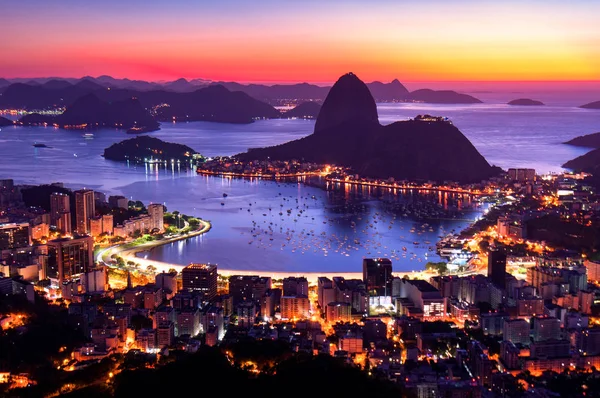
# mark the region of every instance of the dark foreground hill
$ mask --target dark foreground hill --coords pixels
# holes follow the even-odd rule
[[[599,149],[595,149],[583,155],[569,161],[562,165],[562,167],[572,170],[576,172],[585,172],[593,174],[598,174],[600,171],[600,147]]]
[[[448,121],[425,121],[417,120],[398,122],[385,126],[379,124],[375,102],[366,85],[352,73],[341,77],[332,88],[321,109],[312,135],[277,146],[253,150],[237,156],[243,160],[281,159],[296,159],[325,164],[330,163],[349,167],[361,175],[378,178],[386,178],[393,177],[397,179],[472,182],[477,182],[497,174],[499,170],[491,166],[460,131]]]
[[[197,152],[191,148],[185,145],[174,143],[166,142],[154,137],[146,136],[138,136],[138,137],[122,141],[114,144],[104,150],[104,157],[110,160],[123,161],[142,162],[146,159],[152,159],[160,161],[180,160],[181,161],[190,160]]]

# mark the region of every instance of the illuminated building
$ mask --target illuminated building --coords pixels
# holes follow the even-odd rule
[[[57,225],[58,221],[63,213],[70,213],[70,196],[66,194],[56,192],[51,194],[50,199],[50,209],[51,221],[52,225]]]
[[[561,324],[559,319],[553,317],[541,316],[536,316],[531,319],[533,327],[533,340],[537,342],[542,341],[553,339],[561,339]]]
[[[178,290],[177,287],[177,272],[171,272],[167,273],[163,272],[161,273],[157,273],[155,277],[155,283],[157,287],[161,288],[167,297],[168,300],[171,296],[176,294]]]
[[[93,237],[97,237],[101,235],[103,230],[102,225],[102,218],[100,217],[94,217],[89,220],[89,234]]]
[[[352,309],[349,303],[331,302],[326,305],[326,318],[327,322],[331,323],[344,322],[350,322]]]
[[[271,289],[271,277],[266,277],[239,275],[232,275],[229,279],[229,293],[232,297],[234,307],[239,303],[249,300],[257,301],[261,299],[269,288]]]
[[[200,315],[200,310],[196,308],[186,308],[188,309],[183,309],[177,312],[175,316],[176,320],[176,336],[188,335],[192,337],[196,336],[201,332]]]
[[[323,311],[328,303],[336,301],[336,297],[332,282],[329,278],[325,277],[319,277],[317,282],[318,305]]]
[[[392,261],[386,258],[375,258],[373,259],[363,259],[363,280],[366,284],[366,288],[370,296],[392,296]]]
[[[163,348],[171,346],[174,342],[175,334],[174,332],[175,328],[173,321],[168,323],[159,324],[156,333],[157,348]]]
[[[217,292],[217,266],[209,264],[196,264],[192,263],[181,270],[182,278],[182,285],[183,289],[191,291],[202,292],[204,300],[210,300],[216,296]]]
[[[348,352],[348,354],[354,354],[363,352],[363,340],[362,336],[359,332],[353,333],[354,332],[349,332],[339,338],[339,350]]]
[[[48,249],[46,269],[46,276],[57,281],[59,285],[81,275],[89,270],[93,267],[93,238],[89,236],[84,236],[76,238],[65,238],[49,241],[47,244]]]
[[[240,303],[236,306],[237,314],[238,326],[248,328],[255,324],[256,318],[256,304],[252,301],[248,301]]]
[[[106,214],[102,216],[102,233],[104,233],[108,235],[112,235],[113,233],[113,228],[114,222],[113,215],[111,214]]]
[[[161,304],[162,300],[162,292],[160,288],[153,284],[149,284],[144,287],[143,292],[143,307],[149,310],[153,310]]]
[[[218,307],[214,306],[209,306],[202,311],[200,315],[200,325],[205,333],[215,327],[217,336],[217,340],[221,340],[225,334],[225,325],[224,312],[223,308]]]
[[[84,273],[81,279],[84,289],[86,293],[96,293],[105,292],[108,284],[107,272],[106,271],[106,267],[102,266],[95,269],[90,270]]]
[[[47,238],[49,235],[49,225],[45,223],[42,223],[31,227],[31,236],[33,240],[40,240],[43,238]]]
[[[530,343],[530,324],[526,320],[522,319],[505,319],[503,326],[503,340],[510,341],[516,345],[518,344],[529,345]]]
[[[308,280],[304,277],[287,277],[283,279],[283,295],[285,296],[304,295],[308,296]]]
[[[491,250],[488,254],[488,278],[497,286],[503,290],[506,286],[506,253],[502,251],[498,250]]]
[[[447,306],[446,302],[446,298],[442,297],[439,290],[438,290],[425,280],[417,280],[401,279],[400,296],[397,300],[397,306],[399,311],[404,315],[428,318],[433,318],[445,316]]]
[[[268,289],[265,294],[261,299],[261,307],[260,305],[261,316],[266,319],[271,318],[275,315],[275,309],[279,307],[281,302],[282,290],[280,289]]]
[[[310,304],[307,296],[303,295],[298,295],[294,296],[281,296],[281,315],[282,319],[306,319],[310,317]]]
[[[109,198],[108,202],[110,207],[113,208],[117,208],[128,209],[128,200],[126,197],[122,196],[109,196]]]
[[[164,208],[162,204],[149,204],[147,207],[147,212],[151,219],[149,229],[151,231],[157,230],[160,233],[164,232]]]
[[[535,181],[536,177],[535,169],[519,168],[508,168],[508,178],[513,181],[523,182],[528,181]]]
[[[30,232],[30,227],[28,223],[9,223],[7,224],[0,224],[0,250],[15,249],[29,246],[31,245]]]
[[[59,217],[57,221],[57,228],[62,234],[67,235],[71,235],[72,233],[72,217],[70,212],[64,212],[59,215]]]
[[[90,219],[95,216],[95,207],[94,190],[83,189],[75,191],[76,222],[76,231],[80,234],[90,234]]]
[[[589,260],[585,260],[584,262],[584,266],[585,266],[587,270],[588,280],[595,282],[596,282],[600,281],[600,262],[591,261]]]
[[[530,357],[533,358],[565,358],[570,356],[570,340],[548,339],[550,340],[538,341],[534,341],[530,346]]]

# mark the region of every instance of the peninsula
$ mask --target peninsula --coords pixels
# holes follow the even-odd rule
[[[10,126],[14,124],[12,120],[5,118],[0,116],[0,127]]]
[[[321,106],[318,102],[314,101],[309,101],[300,104],[293,108],[283,113],[282,117],[287,118],[301,118],[312,119],[317,118],[321,108]]]
[[[596,101],[594,102],[593,102],[580,106],[580,108],[589,109],[600,109],[600,101]]]
[[[112,145],[104,150],[104,157],[109,160],[122,161],[128,161],[137,163],[150,162],[149,163],[171,161],[188,162],[193,159],[202,157],[195,150],[185,145],[174,143],[166,142],[154,137],[146,136],[137,136],[137,137],[119,142]]]
[[[600,132],[597,133],[589,134],[577,137],[563,143],[565,144],[574,146],[594,148],[600,148]]]
[[[237,155],[241,161],[264,160],[289,160],[293,159],[320,164],[330,164],[350,168],[362,176],[375,178],[407,180],[455,181],[465,183],[481,181],[497,174],[499,169],[491,166],[462,133],[449,121],[443,118],[423,117],[382,126],[379,122],[376,103],[368,87],[354,73],[348,73],[340,78],[332,88],[324,102],[315,125],[314,133],[304,138],[268,148],[256,149]]]

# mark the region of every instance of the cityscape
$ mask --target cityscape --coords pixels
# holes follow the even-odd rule
[[[465,1],[428,0],[418,5],[348,1],[343,10],[328,3],[259,1],[251,7],[242,0],[203,5],[177,0],[168,8],[160,2],[120,4],[115,1],[57,4],[28,0],[5,5],[9,41],[0,45],[10,56],[0,61],[0,397],[157,397],[196,394],[287,396],[380,396],[425,398],[600,397],[600,84],[599,53],[586,44],[600,40],[593,16],[600,8],[591,2],[478,4]]]

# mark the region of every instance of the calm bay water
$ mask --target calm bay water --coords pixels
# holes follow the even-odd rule
[[[72,188],[88,187],[108,194],[120,194],[146,202],[162,202],[171,210],[175,209],[211,220],[215,227],[206,235],[159,248],[148,254],[152,259],[183,264],[191,262],[214,262],[228,269],[301,272],[315,271],[338,272],[358,272],[364,256],[388,256],[394,258],[394,268],[398,270],[420,269],[428,259],[436,259],[435,252],[430,250],[439,236],[454,230],[461,230],[481,213],[466,200],[452,196],[392,195],[386,192],[350,188],[328,191],[298,183],[281,183],[198,176],[191,170],[142,165],[130,165],[104,160],[101,155],[105,147],[130,137],[121,131],[103,130],[95,132],[93,140],[84,138],[82,132],[36,127],[7,127],[0,130],[0,178],[13,178],[18,184],[37,184],[59,181]],[[424,113],[448,116],[490,163],[503,167],[532,167],[540,172],[561,171],[561,163],[585,153],[585,149],[571,147],[560,144],[573,137],[598,131],[600,127],[600,112],[560,106],[523,107],[489,104],[471,105],[379,104],[380,121],[385,124]],[[161,130],[151,134],[163,140],[185,144],[208,156],[236,154],[252,147],[273,145],[300,138],[312,132],[314,122],[302,120],[266,120],[247,125],[234,125],[199,122],[183,124],[164,124]],[[33,148],[35,142],[46,144],[52,148]]]

